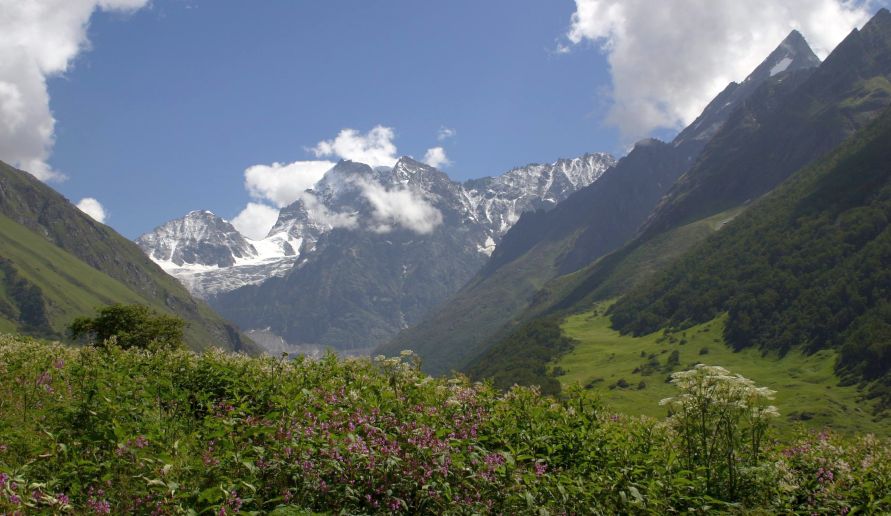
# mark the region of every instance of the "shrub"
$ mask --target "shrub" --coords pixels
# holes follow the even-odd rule
[[[176,317],[157,313],[143,305],[128,305],[114,304],[98,310],[97,316],[92,318],[84,317],[76,318],[69,326],[69,335],[76,340],[86,338],[91,343],[105,344],[112,342],[124,348],[154,349],[163,348],[182,348],[185,321]]]

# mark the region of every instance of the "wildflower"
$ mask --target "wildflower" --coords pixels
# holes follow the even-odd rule
[[[43,387],[46,392],[50,393],[54,392],[52,386],[50,385],[52,381],[52,377],[48,371],[43,371],[38,377],[35,382],[38,387]]]
[[[540,477],[546,473],[547,469],[547,465],[544,463],[540,462],[536,462],[534,466],[535,470],[536,477]]]

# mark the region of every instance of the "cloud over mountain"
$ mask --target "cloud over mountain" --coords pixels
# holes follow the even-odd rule
[[[690,123],[706,104],[730,82],[740,80],[794,28],[802,32],[821,59],[853,29],[866,21],[873,6],[871,1],[815,0],[751,0],[744,2],[729,0],[577,0],[567,38],[573,45],[588,41],[599,45],[608,58],[612,77],[612,106],[607,120],[620,128],[625,143],[630,143],[660,128],[677,129]]]
[[[389,167],[394,165],[398,159],[396,146],[393,142],[395,135],[394,129],[378,125],[365,134],[349,128],[341,130],[334,139],[321,141],[311,150],[317,158],[335,157],[366,164],[372,167],[385,166]]]
[[[254,165],[245,170],[245,186],[248,192],[252,197],[269,201],[279,207],[283,207],[297,200],[305,190],[312,188],[335,163],[327,161],[298,161],[288,164],[274,163],[270,165]]]
[[[107,217],[107,213],[101,203],[96,199],[88,196],[77,203],[77,208],[91,217],[95,220],[104,224]]]
[[[279,215],[279,210],[262,203],[249,202],[246,206],[237,216],[232,219],[231,224],[243,235],[251,239],[256,240],[263,239],[275,223]]]
[[[451,163],[443,147],[440,146],[434,147],[427,150],[422,161],[428,165],[435,168],[442,168],[451,164]]]

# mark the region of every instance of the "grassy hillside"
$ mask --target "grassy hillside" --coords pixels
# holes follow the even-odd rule
[[[724,433],[702,433],[706,443],[731,453],[731,471],[684,448],[686,427],[680,418],[646,419],[609,412],[584,390],[558,400],[521,387],[506,393],[461,378],[437,379],[420,374],[413,358],[339,361],[333,354],[318,361],[248,357],[214,352],[198,355],[185,351],[126,351],[115,348],[70,348],[0,336],[0,513],[220,514],[610,514],[653,514],[725,512],[742,514],[881,513],[891,511],[891,443],[882,437],[800,432],[775,440],[769,412],[756,422],[768,432],[759,442],[749,439],[748,405],[722,428],[734,432],[735,442],[727,443]]]
[[[39,309],[38,297],[49,299],[47,322],[40,325],[37,314],[33,323],[15,325],[19,331],[44,336],[56,334],[70,316],[91,314],[96,306],[113,301],[128,302],[136,300],[185,319],[190,324],[186,334],[187,344],[197,349],[210,345],[231,349],[256,350],[256,346],[202,302],[194,300],[180,283],[158,267],[133,243],[106,226],[93,220],[56,192],[32,176],[0,161],[0,214],[4,217],[0,226],[1,237],[10,244],[0,249],[0,255],[10,262],[4,275],[5,282],[15,275],[17,284],[17,302],[0,305],[0,318],[5,318],[8,327],[11,320],[21,316],[19,304],[32,302]],[[15,296],[6,288],[4,297],[8,300]],[[38,294],[30,285],[37,285],[42,294]]]
[[[121,283],[91,267],[22,226],[0,214],[0,258],[8,260],[18,278],[38,288],[48,316],[50,336],[62,336],[67,325],[74,317],[91,313],[96,307],[117,302],[147,304],[147,300],[138,295]],[[13,314],[0,312],[0,318],[4,319],[9,327],[17,328],[20,323],[20,309]],[[0,300],[11,306],[17,306],[18,302],[5,288],[0,294]],[[9,279],[10,271],[4,270],[4,279]]]
[[[555,313],[581,305],[618,296],[653,279],[657,274],[710,236],[724,227],[745,210],[743,206],[670,230],[647,240],[640,240],[573,273],[554,278],[539,291],[521,319],[528,320],[539,315]]]
[[[697,363],[723,366],[778,392],[776,404],[783,409],[777,423],[784,431],[790,431],[797,424],[818,428],[827,427],[849,433],[871,432],[891,436],[891,418],[877,418],[873,415],[874,401],[865,400],[865,394],[855,386],[841,386],[833,368],[837,354],[834,350],[825,350],[809,355],[796,351],[781,357],[774,353],[763,353],[752,348],[736,352],[723,342],[724,317],[679,331],[663,331],[640,337],[622,335],[610,328],[610,320],[605,314],[608,305],[602,304],[592,311],[568,317],[561,326],[564,336],[577,342],[574,348],[550,365],[551,374],[556,367],[563,372],[557,378],[565,388],[577,384],[599,394],[604,402],[616,410],[624,413],[657,416],[664,414],[664,408],[658,406],[659,400],[673,395],[674,387],[665,381],[671,372],[688,369]]]
[[[811,353],[823,349],[840,350],[837,372],[849,381],[869,383],[873,396],[883,398],[882,406],[891,406],[891,278],[888,267],[891,253],[891,110],[817,166],[803,170],[720,232],[666,270],[657,280],[630,293],[612,308],[612,320],[620,331],[643,335],[665,327],[683,328],[707,321],[724,312],[729,313],[724,336],[735,349],[750,347],[783,354],[799,348]]]

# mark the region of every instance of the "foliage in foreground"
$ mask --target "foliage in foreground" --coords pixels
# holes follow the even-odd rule
[[[733,493],[713,488],[715,475],[684,453],[684,430],[677,417],[662,421],[609,414],[582,392],[571,392],[558,401],[529,388],[514,388],[506,394],[459,377],[444,381],[422,375],[411,354],[400,359],[340,360],[331,355],[319,361],[260,359],[214,352],[198,355],[182,350],[123,350],[114,346],[77,349],[0,336],[0,512],[145,513],[237,513],[323,511],[354,513],[662,513],[716,509],[737,512],[876,513],[891,510],[891,443],[869,436],[856,439],[803,433],[787,444],[761,439],[757,456],[734,464],[742,488]]]

